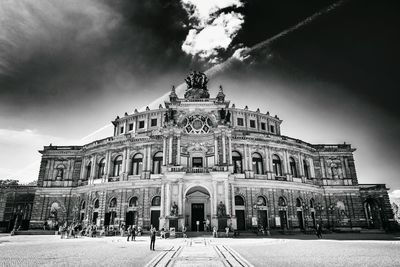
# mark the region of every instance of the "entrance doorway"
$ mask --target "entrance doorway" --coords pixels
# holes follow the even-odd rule
[[[136,225],[136,211],[128,211],[126,214],[126,226],[135,225]]]
[[[263,229],[267,229],[268,227],[268,219],[267,210],[258,210],[258,218],[259,220],[258,225],[263,227]]]
[[[204,204],[202,203],[192,203],[192,218],[191,227],[192,231],[196,231],[198,226],[199,231],[204,231],[204,223],[203,223],[205,219],[204,216]]]
[[[236,213],[237,223],[237,229],[240,230],[245,230],[245,215],[244,210],[236,210],[235,213]]]
[[[280,210],[279,213],[281,228],[283,229],[287,229],[287,214],[286,210]]]
[[[299,227],[300,229],[304,229],[303,219],[303,215],[301,210],[300,212],[298,209],[297,214],[298,221]]]
[[[203,166],[203,158],[201,157],[193,157],[192,160],[192,167],[195,168],[202,168]]]
[[[158,231],[159,229],[159,224],[160,210],[152,210],[151,213],[151,223]]]

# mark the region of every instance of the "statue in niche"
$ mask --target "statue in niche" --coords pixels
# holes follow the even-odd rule
[[[173,201],[173,205],[171,206],[171,210],[170,215],[173,216],[178,216],[178,206],[175,201],[174,203]]]
[[[217,208],[217,216],[220,217],[224,217],[226,216],[226,212],[225,203],[224,205],[222,201],[221,200]]]
[[[62,167],[58,167],[60,168],[57,168],[57,172],[56,176],[57,180],[62,180],[64,172],[64,169]]]
[[[338,179],[339,177],[339,173],[337,164],[333,163],[332,163],[330,167],[331,169],[332,176],[334,179]]]

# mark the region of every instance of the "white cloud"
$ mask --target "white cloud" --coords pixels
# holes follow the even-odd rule
[[[193,56],[198,56],[203,59],[208,60],[212,63],[218,63],[218,49],[226,50],[240,29],[244,21],[244,16],[237,12],[232,11],[228,13],[221,12],[220,14],[216,14],[216,12],[228,7],[239,7],[243,5],[241,1],[237,0],[224,0],[212,1],[190,0],[182,0],[182,4],[189,14],[190,18],[194,19],[191,25],[192,29],[190,29],[186,38],[182,45],[182,49],[184,52]]]
[[[241,61],[245,60],[251,56],[247,54],[246,54],[250,49],[247,47],[244,47],[236,49],[232,56],[232,57],[237,59]]]

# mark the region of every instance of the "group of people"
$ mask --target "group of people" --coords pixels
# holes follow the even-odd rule
[[[90,224],[86,226],[84,226],[80,223],[76,223],[74,222],[69,225],[66,222],[59,227],[59,232],[61,236],[61,239],[68,238],[73,238],[86,236],[89,237],[96,237],[98,231],[97,230],[97,226],[94,224]]]

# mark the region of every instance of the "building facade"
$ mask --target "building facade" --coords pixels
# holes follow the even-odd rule
[[[247,108],[239,109],[226,100],[222,87],[214,98],[210,97],[207,86],[207,78],[203,73],[193,72],[186,78],[187,88],[184,97],[178,97],[173,87],[168,101],[157,109],[127,114],[112,121],[114,128],[114,136],[81,146],[46,146],[40,151],[42,158],[30,225],[32,229],[41,227],[44,220],[94,223],[101,227],[117,226],[122,223],[147,228],[151,225],[180,230],[184,224],[193,231],[215,226],[221,229],[229,225],[234,229],[243,230],[262,227],[266,229],[306,230],[320,223],[332,230],[371,228],[388,228],[393,222],[393,215],[385,185],[360,185],[358,181],[353,154],[355,150],[350,144],[312,144],[280,134],[282,121],[276,116],[261,113],[259,109],[252,111]]]

